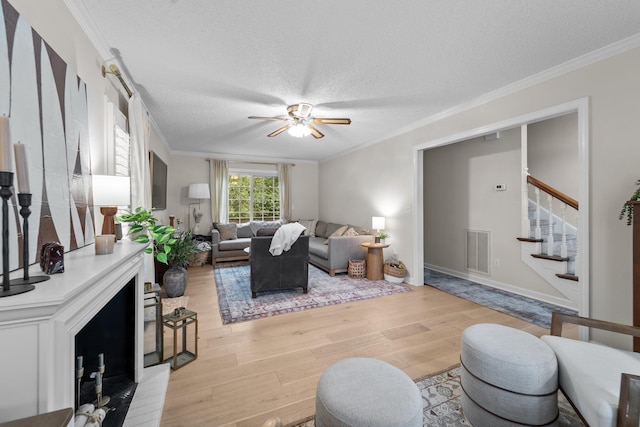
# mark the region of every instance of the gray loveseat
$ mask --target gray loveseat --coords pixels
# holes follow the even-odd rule
[[[362,246],[362,243],[374,243],[374,237],[369,230],[358,226],[340,224],[318,221],[313,232],[308,230],[310,235],[309,246],[309,262],[314,265],[328,272],[330,276],[334,276],[336,273],[347,272],[349,259],[365,259],[367,249]],[[299,221],[309,229],[310,227],[307,221]],[[344,235],[344,233],[353,234],[354,232],[359,235]]]

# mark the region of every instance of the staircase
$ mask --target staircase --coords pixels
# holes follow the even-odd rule
[[[521,242],[521,260],[564,295],[577,310],[579,308],[582,295],[577,272],[577,264],[579,257],[577,234],[577,227],[567,219],[568,210],[573,215],[577,214],[578,202],[538,180],[530,176],[526,178],[529,186],[528,193],[534,197],[528,199],[527,221],[529,225],[529,236],[516,238]],[[542,207],[541,194],[545,194],[546,204]],[[553,211],[554,207],[560,211],[560,215],[556,215]]]

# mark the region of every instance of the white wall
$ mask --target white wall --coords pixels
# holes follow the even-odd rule
[[[330,219],[349,217],[349,221],[361,222],[376,212],[375,203],[384,200],[398,200],[398,211],[409,208],[395,221],[392,244],[398,249],[410,269],[414,268],[410,254],[415,236],[412,230],[411,216],[415,207],[411,206],[413,186],[411,147],[584,97],[590,97],[590,204],[581,208],[590,210],[590,228],[591,258],[583,260],[589,264],[591,283],[591,313],[593,317],[628,323],[632,321],[632,292],[631,229],[618,219],[618,212],[635,187],[634,182],[639,178],[637,161],[640,156],[640,123],[638,119],[640,100],[640,49],[636,48],[509,94],[429,123],[415,130],[341,157],[323,162],[320,166],[320,190],[321,216]]]

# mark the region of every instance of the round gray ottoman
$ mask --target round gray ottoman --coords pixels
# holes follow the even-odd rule
[[[476,427],[489,426],[493,427],[508,426],[550,426],[557,425],[558,413],[557,397],[558,381],[558,370],[556,357],[550,347],[533,335],[517,329],[495,324],[478,324],[467,328],[463,332],[461,342],[461,363],[462,407],[464,415]]]
[[[416,384],[401,370],[385,362],[369,358],[347,358],[332,365],[321,375],[317,389],[315,423],[316,427],[403,427],[408,426],[423,427],[423,406],[421,394]]]

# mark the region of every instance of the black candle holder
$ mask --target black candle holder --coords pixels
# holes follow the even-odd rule
[[[33,284],[43,282],[51,278],[48,276],[39,276],[29,277],[29,235],[28,218],[31,213],[30,209],[32,197],[32,193],[18,193],[18,200],[20,207],[21,205],[20,214],[23,219],[23,278],[17,278],[10,281],[11,286]]]
[[[0,297],[4,297],[24,293],[36,288],[30,284],[26,284],[11,286],[11,281],[9,277],[10,270],[9,261],[9,216],[8,201],[13,194],[13,172],[0,171],[0,196],[2,199],[2,289],[0,292]]]

